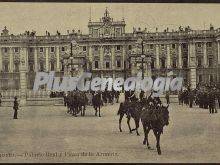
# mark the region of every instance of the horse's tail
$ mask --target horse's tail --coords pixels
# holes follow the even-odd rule
[[[119,109],[117,113],[117,115],[119,115],[121,111],[121,109],[123,105],[123,103],[120,103]]]

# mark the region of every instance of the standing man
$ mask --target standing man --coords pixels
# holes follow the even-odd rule
[[[169,93],[167,91],[165,96],[166,98],[167,104],[170,104]]]
[[[2,99],[2,94],[0,92],[0,105],[1,107]]]
[[[192,108],[193,103],[194,99],[194,95],[192,91],[190,91],[189,94],[189,107]]]
[[[14,107],[13,105],[14,113],[14,119],[17,119],[17,115],[18,111],[17,113],[18,110],[18,106],[19,106],[16,95],[14,98]]]
[[[145,94],[143,90],[142,89],[139,96],[141,102],[142,100],[143,102],[144,94]]]
[[[208,101],[209,111],[210,113],[214,113],[215,100],[215,96],[213,91],[210,91],[208,95]]]

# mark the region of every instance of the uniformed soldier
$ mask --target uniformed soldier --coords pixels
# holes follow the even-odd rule
[[[194,95],[192,91],[190,92],[189,93],[189,107],[192,108],[193,103],[194,99]]]
[[[167,104],[171,104],[170,103],[169,93],[167,91],[165,96],[166,98]]]
[[[215,96],[213,91],[210,91],[208,95],[208,101],[209,111],[210,113],[214,113],[215,100]]]
[[[13,105],[14,113],[14,119],[17,119],[18,112],[18,108],[19,104],[18,103],[16,95],[14,98],[14,107]]]
[[[145,94],[143,90],[142,89],[139,96],[141,102],[142,100],[143,102],[144,94]]]

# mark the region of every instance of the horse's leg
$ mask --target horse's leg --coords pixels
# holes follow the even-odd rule
[[[83,116],[85,116],[85,112],[86,106],[85,104],[83,107]]]
[[[83,116],[83,113],[82,106],[80,106],[81,116]]]
[[[95,116],[97,116],[97,106],[94,106],[95,112]]]
[[[132,132],[130,125],[130,116],[128,114],[127,118],[127,122],[129,129],[129,130],[131,134]]]
[[[158,131],[154,130],[154,133],[156,137],[157,143],[156,145],[157,149],[158,155],[161,155],[160,143],[160,139],[161,131]]]
[[[141,136],[140,135],[138,131],[139,125],[139,119],[136,119],[135,122],[136,128],[136,132],[137,136]]]
[[[120,113],[119,124],[119,129],[121,133],[122,131],[121,126],[121,122],[123,118],[124,114],[125,113]]]
[[[98,106],[99,110],[99,117],[101,117],[100,112],[100,105]]]
[[[75,113],[74,111],[74,116],[77,117],[78,108],[77,105],[74,109]]]

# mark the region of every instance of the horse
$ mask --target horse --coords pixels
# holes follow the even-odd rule
[[[85,112],[86,106],[88,103],[88,99],[85,93],[84,92],[80,92],[78,91],[75,95],[75,100],[76,98],[75,103],[76,101],[76,106],[79,112],[81,112],[81,116],[85,116]]]
[[[95,111],[95,116],[97,116],[97,111],[99,111],[99,117],[101,117],[100,112],[100,108],[102,104],[102,102],[101,93],[99,92],[95,94],[94,94],[92,99],[92,103],[94,108],[96,112]]]
[[[144,138],[143,144],[145,145],[147,141],[147,146],[149,150],[150,148],[150,147],[148,139],[148,135],[151,129],[152,129],[156,138],[156,146],[158,154],[161,155],[160,142],[160,136],[162,132],[163,134],[163,128],[165,125],[169,125],[169,113],[168,109],[169,105],[167,106],[160,105],[162,106],[149,105],[151,106],[144,107],[141,114],[141,120],[143,127],[145,137]]]
[[[131,133],[136,130],[137,137],[138,136],[140,136],[139,132],[138,132],[140,117],[142,106],[141,102],[137,101],[130,102],[126,101],[124,103],[120,103],[119,109],[117,115],[120,115],[119,122],[119,129],[121,133],[122,131],[121,126],[121,122],[123,118],[123,117],[126,113],[127,118],[127,122],[130,133]],[[130,121],[131,117],[134,119],[135,123],[135,129],[131,129],[130,125]]]

